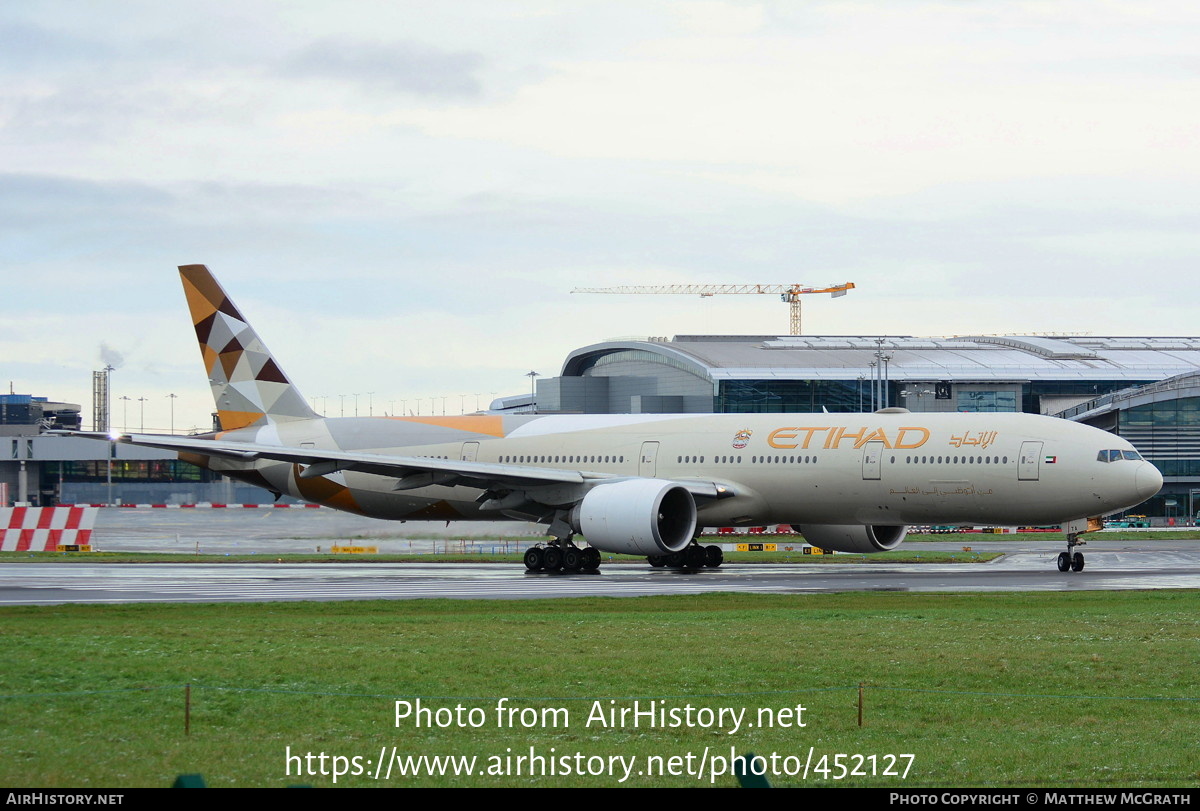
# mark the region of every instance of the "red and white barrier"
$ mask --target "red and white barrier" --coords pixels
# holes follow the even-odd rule
[[[252,503],[242,504],[211,503],[189,504],[130,504],[110,505],[99,503],[73,505],[77,507],[104,508],[111,507],[118,509],[272,509],[321,509],[322,505],[309,503],[301,504],[256,504]]]
[[[744,527],[719,527],[714,534],[710,529],[705,531],[704,536],[709,538],[713,535],[723,536],[736,535],[799,535],[798,531],[788,524],[781,524],[772,526]]]
[[[59,545],[86,545],[90,543],[97,512],[95,508],[78,506],[42,507],[0,507],[0,551],[55,551]]]

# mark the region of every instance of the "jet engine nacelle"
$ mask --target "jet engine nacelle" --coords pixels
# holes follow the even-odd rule
[[[686,489],[667,481],[654,479],[632,479],[594,486],[573,511],[573,522],[591,545],[604,551],[637,555],[667,555],[684,549],[694,536],[697,520],[697,511],[694,499]]]
[[[799,530],[809,544],[825,549],[856,553],[875,553],[895,549],[904,539],[907,533],[907,525],[826,525],[799,525]]]

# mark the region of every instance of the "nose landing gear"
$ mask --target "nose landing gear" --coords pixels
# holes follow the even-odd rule
[[[1057,565],[1060,572],[1074,571],[1079,572],[1083,570],[1085,565],[1084,555],[1080,552],[1073,551],[1075,547],[1085,545],[1085,541],[1079,540],[1078,533],[1067,532],[1067,550],[1060,553],[1057,559]]]

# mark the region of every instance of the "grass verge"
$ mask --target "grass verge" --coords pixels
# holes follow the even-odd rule
[[[336,785],[616,785],[622,770],[597,776],[512,774],[517,755],[637,758],[627,785],[732,785],[729,776],[637,775],[657,758],[678,757],[678,769],[736,751],[780,755],[780,768],[839,754],[914,754],[908,778],[849,776],[842,780],[774,776],[775,785],[1046,786],[1183,786],[1200,779],[1195,753],[1200,647],[1193,592],[941,595],[893,593],[783,596],[717,595],[613,599],[19,607],[0,610],[0,694],[0,783],[27,786],[166,786],[177,773],[202,772],[213,786],[333,785],[332,775],[287,776],[286,754],[353,758],[369,773],[381,754],[476,757],[476,769],[500,768],[504,774],[411,776],[377,782],[364,775],[342,775]],[[632,709],[634,700],[681,711],[687,706],[744,711],[748,722],[801,704],[805,726],[703,727],[585,723],[594,709]],[[395,724],[395,701],[419,699],[431,710],[482,712],[480,727]],[[496,723],[499,699],[541,718],[532,728]],[[191,735],[184,735],[184,684],[192,683]],[[857,684],[865,682],[865,726],[857,726]]]

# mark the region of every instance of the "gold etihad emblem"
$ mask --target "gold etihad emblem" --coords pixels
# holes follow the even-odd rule
[[[783,427],[772,431],[768,438],[768,443],[772,448],[787,449],[818,447],[826,449],[838,449],[843,441],[852,441],[852,448],[860,448],[868,442],[879,441],[890,449],[913,449],[923,445],[930,439],[930,432],[927,428],[913,426],[897,428],[890,438],[886,429],[878,428],[871,430],[865,426],[853,431],[846,427],[836,426],[819,427]]]
[[[980,431],[978,436],[972,436],[970,431],[965,432],[963,436],[951,436],[949,444],[955,447],[960,448],[964,446],[977,446],[982,449],[995,442],[998,435],[998,431]]]
[[[744,449],[748,444],[750,438],[753,432],[745,429],[738,432],[735,436],[732,443],[732,447],[739,450]]]

